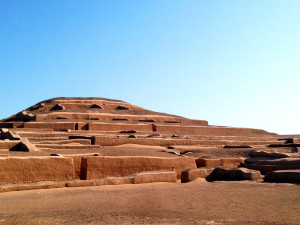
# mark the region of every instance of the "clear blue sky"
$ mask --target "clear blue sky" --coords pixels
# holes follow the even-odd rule
[[[8,117],[40,101],[55,97],[103,97],[123,100],[152,110],[184,116],[190,118],[208,120],[210,124],[258,128],[282,134],[300,133],[300,1],[280,0],[274,1],[261,0],[195,1],[148,1],[140,0],[98,1],[84,0],[80,1],[46,0],[40,1],[0,0],[0,118]]]

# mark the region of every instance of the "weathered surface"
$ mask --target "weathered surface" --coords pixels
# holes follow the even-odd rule
[[[254,129],[242,128],[227,127],[207,126],[189,126],[169,125],[157,125],[156,130],[158,132],[167,132],[178,133],[199,134],[208,134],[208,135],[212,134],[217,135],[249,135],[269,135],[271,134],[263,130]]]
[[[16,193],[1,193],[0,217],[6,220],[2,224],[24,224],[24,220],[28,224],[79,224],[104,224],[183,224],[187,225],[204,224],[224,224],[228,225],[262,224],[266,225],[281,224],[300,224],[299,185],[266,184],[243,182],[219,182],[215,183],[205,182],[191,182],[186,184],[174,183],[164,183],[98,187],[68,188],[34,191],[28,191]]]
[[[234,168],[241,166],[239,165],[245,160],[241,158],[227,158],[213,159],[209,159],[200,158],[196,159],[197,168],[202,167],[217,167],[221,166],[225,167]]]
[[[58,182],[52,181],[43,181],[34,183],[18,184],[13,184],[1,185],[0,188],[0,193],[2,192],[21,191],[28,190],[43,189],[58,188],[62,188],[66,186],[66,183],[62,181]]]
[[[54,130],[66,130],[68,129],[75,130],[75,123],[73,122],[27,122],[29,123],[24,123],[24,127],[27,128],[50,128]]]
[[[30,142],[27,138],[21,138],[21,142],[20,143],[16,145],[11,148],[10,147],[10,151],[18,151],[27,152],[34,151],[38,151],[38,150],[35,145]]]
[[[295,164],[279,165],[274,165],[252,164],[246,164],[246,163],[242,165],[243,167],[254,170],[258,170],[263,174],[267,174],[265,173],[279,170],[287,170],[300,169],[300,165],[299,164]]]
[[[188,157],[169,158],[153,157],[134,156],[126,157],[108,157],[101,156],[97,157],[84,157],[82,160],[82,179],[97,179],[107,177],[123,177],[140,172],[151,171],[176,171],[178,179],[180,177],[182,171],[191,168],[196,168],[196,166],[194,158]]]
[[[104,146],[115,146],[125,144],[132,144],[151,145],[160,146],[181,145],[192,145],[213,146],[220,147],[227,143],[228,142],[232,142],[233,141],[223,140],[206,140],[186,139],[181,138],[183,139],[176,138],[178,139],[171,138],[165,139],[167,138],[142,138],[132,139],[116,137],[106,136],[96,136],[95,139],[95,144],[101,145]],[[260,142],[262,141],[253,141],[251,142],[255,145],[259,145],[264,143],[266,141]],[[116,130],[117,131],[119,131],[118,125],[113,125]],[[242,142],[244,141],[234,141],[235,143]],[[138,129],[136,130],[143,131],[139,129]],[[130,126],[127,127],[130,128]],[[250,141],[245,141],[248,142]]]
[[[144,172],[138,173],[123,177],[108,177],[100,179],[73,181],[68,181],[66,184],[67,187],[75,187],[94,186],[111,185],[132,184],[152,183],[157,182],[167,182],[176,183],[177,181],[177,176],[176,172],[172,171],[154,171],[150,172]]]
[[[195,160],[196,162],[196,164],[198,168],[201,167],[216,167],[221,166],[221,162],[220,159],[209,159],[199,158]]]
[[[0,132],[3,138],[3,139],[16,140],[20,140],[20,136],[18,135],[13,131],[7,130],[9,129],[2,128],[1,130],[0,128]]]
[[[261,174],[259,171],[247,169],[248,168],[236,168],[230,169],[232,168],[217,167],[219,168],[215,168],[212,172],[207,178],[207,179],[211,181],[218,180],[222,181],[222,180],[226,181],[227,180],[246,180],[257,181],[262,179]]]
[[[269,172],[280,170],[289,170],[300,169],[300,158],[299,154],[295,153],[283,153],[273,152],[259,151],[255,151],[250,154],[253,156],[259,156],[257,157],[251,157],[246,159],[242,165],[243,167],[251,169],[258,170],[263,174],[265,174]]]
[[[278,158],[278,159],[263,157],[250,157],[252,158],[247,158],[245,161],[245,163],[251,164],[262,165],[297,165],[297,163],[300,167],[300,157],[298,158]]]
[[[94,136],[90,136],[78,135],[71,135],[70,134],[69,139],[77,139],[90,140],[90,144],[94,145],[95,143],[95,138]]]
[[[81,175],[81,169],[82,159],[83,157],[92,156],[97,156],[101,154],[97,153],[97,154],[92,153],[89,153],[85,154],[74,154],[62,155],[65,157],[71,157],[73,160],[74,169],[75,175],[75,179],[80,179]]]
[[[52,181],[69,180],[74,179],[74,167],[72,158],[56,157],[20,157],[16,158],[0,158],[0,184],[19,183],[29,183],[43,181]]]
[[[21,143],[21,142],[17,140],[16,141],[12,141],[7,139],[5,140],[0,140],[0,149],[6,149],[8,150],[12,148],[20,143]]]
[[[220,159],[221,163],[221,166],[231,168],[236,168],[240,166],[243,161],[244,163],[244,159],[242,158],[222,158]]]
[[[0,192],[21,191],[25,190],[46,189],[54,188],[73,187],[101,186],[106,185],[111,185],[132,184],[136,184],[151,183],[160,182],[177,183],[177,176],[176,172],[171,171],[163,172],[144,172],[135,174],[125,177],[110,177],[101,179],[89,180],[80,180],[58,181],[43,181],[34,183],[20,184],[8,184],[0,186]]]
[[[181,181],[182,183],[186,183],[196,179],[199,178],[205,178],[205,179],[211,174],[214,169],[215,168],[208,168],[204,167],[202,168],[190,169],[186,170],[181,173]]]
[[[300,171],[299,169],[297,170],[282,170],[274,171],[266,173],[264,180],[264,181],[269,182],[275,182],[300,183]]]
[[[147,132],[152,132],[152,126],[148,124],[120,124],[122,123],[116,124],[103,123],[99,123],[93,122],[95,123],[89,123],[88,125],[88,129],[92,131],[116,131],[120,132],[120,131],[128,129],[129,130],[133,130]]]
[[[211,167],[223,166],[233,168],[238,167],[243,160],[239,158],[228,158],[242,156],[247,157],[250,151],[241,148],[251,146],[262,149],[271,144],[280,146],[290,139],[296,137],[285,137],[259,129],[255,129],[208,125],[206,120],[194,120],[174,115],[151,111],[122,101],[100,98],[53,98],[36,104],[10,117],[0,121],[0,128],[6,128],[0,135],[0,141],[1,157],[12,156],[48,156],[52,154],[69,155],[73,160],[75,175],[76,179],[83,177],[90,179],[109,176],[128,176],[133,173],[149,171],[170,171],[174,168],[179,178],[182,170],[196,168],[195,160],[181,157],[186,156],[209,158],[219,157],[217,159],[197,159],[198,166]],[[131,155],[136,157],[144,155],[173,157],[180,156],[176,159],[138,159],[130,157],[120,164],[120,159],[105,159],[106,164],[98,164],[97,159],[84,159],[82,168],[81,158],[92,152],[107,156],[125,156]],[[213,155],[206,149],[204,155],[202,148],[211,148],[215,148]],[[113,183],[124,182],[116,178],[109,181]],[[234,149],[223,148],[224,145],[234,147]],[[1,141],[8,138],[12,141]],[[74,156],[79,153],[86,155]],[[165,147],[173,149],[167,151]],[[286,139],[277,140],[281,137]],[[17,138],[19,142],[14,142]]]
[[[59,110],[63,110],[66,108],[60,104],[57,104],[51,108],[51,111]]]
[[[149,183],[158,182],[167,182],[176,183],[177,181],[177,173],[174,171],[153,171],[149,172],[143,172],[131,175],[132,183],[135,184]]]

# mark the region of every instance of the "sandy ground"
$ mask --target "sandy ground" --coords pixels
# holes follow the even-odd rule
[[[199,180],[185,184],[175,183],[163,183],[132,185],[125,185],[77,188],[68,188],[1,193],[0,198],[0,224],[300,224],[300,186],[293,184],[281,184],[238,182],[215,182],[211,183]]]

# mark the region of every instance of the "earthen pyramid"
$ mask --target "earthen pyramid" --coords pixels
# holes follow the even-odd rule
[[[297,148],[297,137],[285,137],[259,129],[229,127],[210,125],[204,120],[195,120],[173,115],[151,111],[122,101],[102,98],[53,98],[36,104],[10,117],[0,121],[1,134],[0,147],[0,169],[0,184],[31,183],[45,181],[74,181],[105,179],[97,182],[116,183],[131,183],[164,181],[173,181],[185,174],[185,179],[189,180],[190,173],[184,171],[190,169],[196,177],[210,174],[211,169],[203,172],[203,168],[221,166],[231,168],[240,166],[244,163],[251,170],[253,162],[245,163],[241,157],[248,157],[251,151],[279,154],[278,151],[270,150],[270,147]],[[289,151],[282,150],[280,154],[285,154]],[[109,176],[114,179],[107,180]],[[196,167],[202,167],[200,171]]]

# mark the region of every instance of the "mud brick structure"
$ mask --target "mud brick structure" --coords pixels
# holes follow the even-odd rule
[[[28,184],[24,189],[48,186],[36,182],[66,182],[50,184],[54,187],[69,186],[82,186],[99,184],[137,183],[150,182],[174,182],[174,176],[180,179],[182,172],[184,183],[200,177],[204,178],[212,174],[218,174],[218,179],[222,180],[222,174],[231,177],[245,179],[248,175],[250,180],[255,180],[247,169],[235,169],[239,167],[244,167],[264,173],[280,170],[299,169],[299,153],[290,153],[290,149],[300,143],[300,136],[282,136],[259,129],[229,127],[210,125],[206,120],[196,120],[168,114],[155,112],[122,101],[102,98],[53,98],[39,103],[0,121],[0,185],[7,185]],[[285,172],[273,179],[274,175],[268,175],[268,180],[278,180],[285,174],[292,175]],[[22,189],[15,186],[6,190],[15,190]],[[288,178],[281,178],[285,181],[298,179]],[[219,169],[213,172],[215,168],[227,168],[223,170]],[[251,174],[259,174],[252,171]]]

